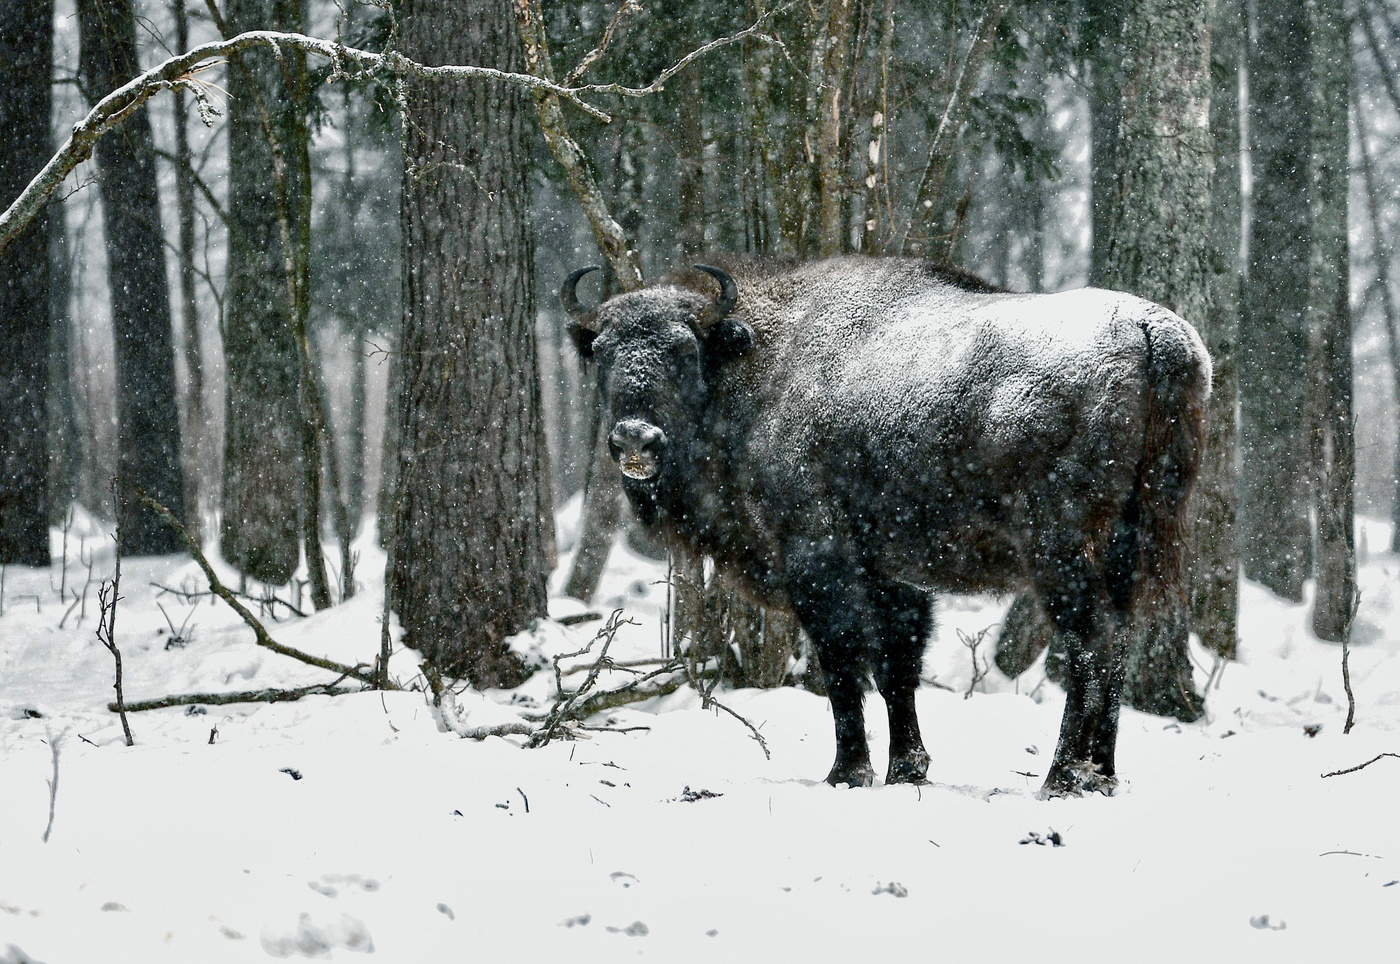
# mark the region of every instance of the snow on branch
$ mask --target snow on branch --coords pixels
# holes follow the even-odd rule
[[[101,98],[83,119],[75,124],[69,137],[0,217],[0,256],[43,206],[58,187],[77,166],[91,157],[96,142],[160,91],[190,90],[207,125],[217,113],[198,74],[243,51],[263,47],[278,52],[287,47],[329,59],[334,67],[332,77],[345,76],[347,67],[369,74],[380,72],[399,79],[407,77],[433,81],[491,80],[513,84],[562,99],[605,123],[612,117],[583,98],[589,94],[610,94],[628,97],[643,97],[663,90],[665,82],[696,59],[714,50],[752,37],[772,40],[758,32],[763,19],[747,29],[711,42],[691,52],[643,88],[616,84],[565,86],[533,74],[468,65],[424,65],[393,51],[377,53],[298,33],[271,31],[251,31],[201,45],[168,59]]]

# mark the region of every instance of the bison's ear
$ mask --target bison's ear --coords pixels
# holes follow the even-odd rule
[[[710,325],[703,334],[703,342],[707,359],[714,363],[722,363],[741,356],[748,352],[753,346],[755,338],[752,328],[746,323],[736,318],[726,317]]]
[[[568,332],[572,339],[579,356],[584,359],[591,359],[593,355],[593,342],[597,336],[598,332],[577,323],[570,323],[567,328]]]

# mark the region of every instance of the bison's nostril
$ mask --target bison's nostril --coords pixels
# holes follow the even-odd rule
[[[666,440],[664,432],[658,427],[639,419],[627,419],[617,423],[609,435],[609,448],[624,474],[635,479],[648,479],[655,476],[659,468],[659,456]]]

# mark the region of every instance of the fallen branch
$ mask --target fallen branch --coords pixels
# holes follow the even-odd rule
[[[60,746],[65,731],[55,738],[49,733],[49,741],[52,757],[52,776],[48,783],[50,791],[50,805],[47,825],[42,837],[42,843],[48,843],[54,821],[59,777],[59,768]]]
[[[127,704],[126,709],[131,713],[187,705],[223,705],[239,703],[260,702],[269,703],[295,701],[310,695],[324,695],[335,696],[363,692],[365,687],[347,687],[330,684],[316,684],[292,689],[269,689],[215,693],[198,693],[178,695]],[[109,703],[108,708],[115,711],[116,703]]]
[[[158,515],[179,534],[191,555],[203,571],[212,591],[227,603],[254,632],[257,644],[285,656],[340,674],[342,678],[351,678],[374,686],[379,681],[376,673],[361,666],[352,667],[306,653],[280,643],[273,639],[262,624],[219,579],[195,540],[169,510],[138,488],[137,493],[142,503]],[[384,689],[398,689],[399,687],[386,679],[382,680]]]
[[[616,609],[605,624],[583,649],[571,653],[555,655],[552,660],[556,683],[557,698],[553,708],[546,716],[539,730],[533,733],[528,746],[535,748],[546,745],[553,737],[557,729],[568,719],[580,717],[571,715],[579,698],[593,686],[603,668],[611,663],[606,658],[607,651],[621,626],[633,622],[622,618],[623,609]],[[604,646],[581,687],[573,691],[566,691],[563,685],[560,664],[562,660],[578,657],[587,654],[601,638]]]
[[[1400,754],[1391,752],[1383,752],[1371,759],[1359,765],[1344,769],[1321,774],[1321,778],[1325,778],[1352,773],[1360,770],[1386,757],[1392,757],[1400,759]]]

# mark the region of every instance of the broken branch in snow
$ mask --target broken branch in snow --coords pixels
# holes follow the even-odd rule
[[[126,708],[130,713],[186,705],[222,705],[252,702],[276,702],[295,701],[310,695],[326,695],[335,696],[363,692],[365,687],[342,687],[332,683],[311,685],[292,689],[269,688],[260,690],[238,691],[219,693],[196,693],[171,696],[127,704]],[[108,710],[116,710],[116,703],[111,703]]]
[[[121,598],[119,590],[121,570],[121,506],[119,505],[117,530],[115,537],[115,561],[113,578],[99,585],[98,595],[100,611],[96,637],[113,655],[115,666],[115,679],[114,686],[116,693],[114,709],[120,716],[127,746],[134,746],[134,741],[128,722],[122,683],[122,661],[120,652],[115,642],[115,625],[118,602]],[[113,477],[111,484],[113,494],[118,495],[117,482]]]
[[[1352,773],[1360,770],[1386,757],[1392,757],[1400,759],[1400,753],[1388,752],[1383,752],[1361,764],[1348,768],[1321,774],[1321,778],[1325,778]]]
[[[583,649],[571,653],[555,655],[552,660],[556,683],[557,700],[539,730],[533,733],[529,746],[533,748],[546,745],[553,737],[556,731],[566,720],[581,718],[577,715],[572,715],[575,705],[583,694],[593,687],[602,669],[611,664],[607,657],[607,652],[621,626],[635,623],[631,620],[622,618],[623,609],[616,609],[604,625]],[[562,660],[574,658],[587,654],[600,639],[604,642],[602,649],[583,684],[575,691],[567,691],[563,686],[560,665]]]
[[[320,668],[341,674],[341,678],[352,678],[372,686],[379,682],[375,673],[362,666],[348,666],[283,645],[272,638],[263,625],[218,578],[208,560],[195,540],[169,510],[138,488],[136,491],[143,505],[155,512],[180,535],[191,555],[204,573],[212,591],[227,603],[254,632],[257,644],[280,654]],[[385,689],[400,688],[385,678],[381,681]]]
[[[47,843],[50,836],[55,817],[56,797],[58,787],[60,744],[66,730],[56,738],[50,733],[48,734],[52,757],[52,776],[48,783],[50,791],[50,805],[47,825],[42,837],[42,842]]]
[[[1349,733],[1354,726],[1355,706],[1355,700],[1351,684],[1349,669],[1349,643],[1361,599],[1360,590],[1354,590],[1352,603],[1350,611],[1342,638],[1342,675],[1344,687],[1348,702],[1348,711],[1343,731],[1344,735]]]
[[[771,759],[771,754],[763,737],[755,726],[746,718],[713,697],[712,693],[714,688],[713,684],[707,689],[702,687],[699,680],[694,676],[691,665],[687,662],[682,664],[687,678],[693,687],[701,696],[702,709],[713,708],[724,711],[746,726],[764,753],[766,759]]]

